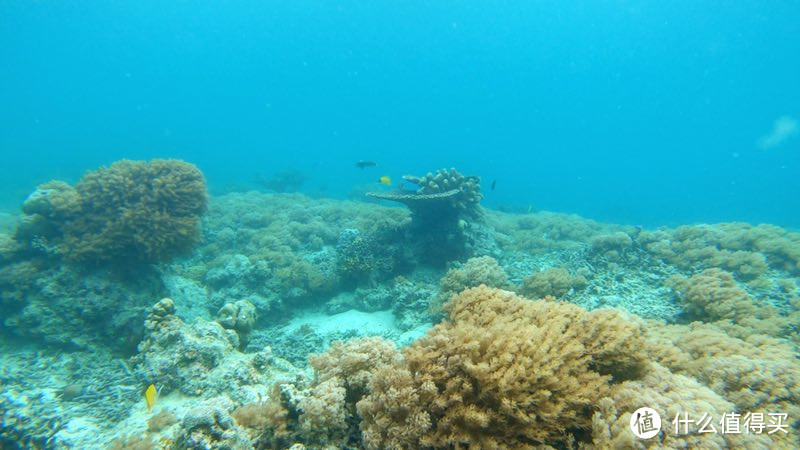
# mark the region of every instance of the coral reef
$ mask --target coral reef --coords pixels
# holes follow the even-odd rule
[[[682,428],[676,434],[675,429],[669,422],[677,416],[685,414],[691,418],[701,418],[706,413],[716,420],[722,419],[723,415],[736,411],[735,406],[716,393],[691,378],[671,372],[658,364],[652,364],[643,378],[639,380],[626,381],[613,389],[611,394],[597,402],[598,410],[594,415],[592,421],[592,447],[599,449],[622,448],[630,449],[661,448],[672,449],[695,448],[771,448],[776,444],[766,435],[759,435],[747,433],[698,433],[700,425],[692,422],[686,434]],[[649,442],[638,438],[630,431],[631,414],[643,405],[655,409],[662,417],[662,430],[656,442]]]
[[[391,239],[391,236],[381,236],[377,233],[365,234],[356,229],[345,229],[338,237],[336,248],[337,271],[345,281],[374,283],[380,280],[388,278],[398,271],[398,269],[409,264],[403,260],[404,256],[401,247],[393,243],[397,239]],[[387,234],[385,230],[379,234]]]
[[[131,412],[133,404],[139,400],[138,384],[126,366],[114,355],[100,348],[87,352],[66,352],[62,349],[50,350],[28,346],[18,347],[12,339],[0,339],[0,448],[103,448],[111,429],[126,418]]]
[[[129,161],[124,160],[88,173],[73,187],[58,181],[46,183],[31,194],[23,205],[24,217],[17,232],[17,239],[32,246],[45,246],[68,260],[93,264],[107,262],[122,264],[163,262],[192,248],[199,240],[199,223],[207,203],[205,181],[201,172],[192,164],[176,160]]]
[[[407,218],[407,211],[361,203],[309,198],[298,194],[270,194],[250,192],[224,195],[212,200],[204,225],[204,235],[208,237],[197,249],[193,258],[176,264],[176,272],[183,277],[205,286],[208,290],[211,307],[217,309],[234,299],[246,298],[254,304],[260,317],[271,316],[305,303],[324,303],[329,296],[355,284],[369,284],[373,278],[380,279],[391,275],[379,270],[374,275],[368,270],[382,268],[393,271],[402,270],[395,248],[402,251],[402,243],[390,236]],[[340,247],[340,238],[353,234],[366,239],[365,245],[349,246],[350,240],[344,239]],[[351,271],[339,263],[345,261],[353,263]],[[384,231],[390,235],[384,239]]]
[[[268,381],[273,375],[269,370],[273,361],[271,350],[267,347],[256,353],[245,354],[238,351],[240,347],[239,335],[233,329],[226,329],[218,323],[199,319],[190,325],[183,322],[176,314],[174,302],[166,297],[152,307],[145,321],[145,335],[139,346],[139,352],[130,359],[135,372],[145,385],[151,383],[157,384],[162,395],[176,390],[185,395],[195,397],[225,394],[238,401],[250,400]]]
[[[438,325],[404,352],[409,372],[413,378],[413,388],[409,386],[408,374],[399,374],[397,391],[416,392],[417,404],[405,402],[407,414],[391,413],[397,405],[377,403],[379,397],[392,398],[394,386],[386,381],[372,383],[362,410],[376,417],[365,422],[365,435],[374,436],[367,444],[370,448],[427,446],[440,448],[474,445],[484,448],[515,447],[563,443],[569,440],[566,430],[588,428],[591,424],[591,412],[594,404],[610,391],[611,383],[637,376],[645,362],[641,329],[616,312],[589,313],[568,304],[521,299],[510,292],[482,287],[465,290],[446,305],[448,320]],[[423,427],[409,437],[405,431],[411,422]],[[382,441],[385,436],[392,436],[392,442]],[[421,414],[423,404],[428,417]],[[399,436],[407,439],[398,443]]]
[[[716,267],[729,271],[742,280],[753,281],[762,277],[769,268],[785,271],[796,276],[800,273],[800,233],[792,232],[770,225],[761,225],[755,226],[743,223],[724,223],[726,224],[682,226],[672,230],[660,230],[640,233],[639,241],[651,252],[682,268],[702,269]]]
[[[483,211],[480,207],[480,202],[483,197],[480,191],[480,177],[461,175],[455,168],[438,170],[436,174],[430,173],[422,177],[405,176],[404,180],[418,186],[417,191],[400,190],[392,192],[369,192],[366,196],[402,203],[408,207],[412,215],[409,231],[411,242],[419,248],[415,252],[421,261],[440,264],[449,261],[474,255],[473,247],[493,249],[494,244],[483,241],[494,239],[483,228]]]
[[[608,260],[616,261],[622,259],[629,250],[633,247],[634,241],[628,233],[621,231],[611,233],[598,235],[592,237],[589,241],[589,246],[592,253],[601,255]]]
[[[749,296],[747,292],[737,285],[736,281],[731,274],[719,269],[713,268],[706,270],[687,279],[679,276],[674,276],[667,280],[666,284],[675,291],[679,301],[683,306],[688,319],[708,322],[727,321],[748,331],[740,331],[739,334],[755,333],[777,337],[792,338],[797,342],[797,331],[800,326],[800,311],[792,305],[783,308],[786,313],[769,303],[757,302]]]
[[[128,354],[133,351],[142,335],[142,323],[152,298],[164,295],[164,289],[158,274],[150,270],[142,270],[134,278],[98,271],[86,273],[79,268],[67,265],[54,265],[40,259],[31,259],[14,263],[0,268],[0,305],[2,309],[3,323],[10,334],[68,349],[87,349],[99,346]]]
[[[585,277],[578,275],[571,275],[565,268],[556,267],[532,274],[524,279],[522,285],[518,288],[519,293],[529,298],[543,298],[547,296],[562,298],[572,291],[584,288],[588,283]]]
[[[234,421],[228,412],[233,408],[233,404],[224,397],[210,399],[196,406],[187,412],[180,423],[180,429],[174,445],[178,448],[226,449],[247,449],[252,447],[249,437],[244,430],[236,426]]]
[[[539,252],[566,249],[577,249],[585,247],[593,237],[629,230],[634,227],[624,227],[596,222],[591,220],[585,219],[573,214],[565,214],[549,212],[541,212],[525,214],[509,214],[494,211],[490,214],[485,214],[486,221],[496,231],[497,241],[504,254],[511,254],[519,252],[534,254]]]
[[[85,197],[111,178],[127,182],[119,172],[133,168],[128,163],[88,174],[86,184],[46,183],[26,200],[15,236],[4,217],[0,242],[0,447],[91,448],[562,448],[800,448],[800,306],[795,233],[775,227],[740,224],[705,225],[649,231],[547,212],[508,214],[479,208],[479,183],[469,177],[460,178],[466,190],[447,194],[441,173],[418,179],[420,190],[401,195],[429,195],[448,204],[443,218],[422,204],[407,208],[308,197],[298,194],[234,193],[212,198],[201,225],[204,238],[182,259],[143,248],[138,262],[160,262],[121,272],[111,260],[66,255],[69,224],[84,220]],[[701,434],[694,422],[687,433],[675,433],[670,423],[678,412],[696,419],[706,412],[715,423],[730,413],[787,413],[788,433]],[[636,440],[630,432],[631,413],[644,404],[662,414],[662,433],[649,441]],[[149,409],[141,394],[152,383],[158,390],[157,402]],[[134,249],[110,248],[118,256]],[[90,264],[61,264],[67,260]]]
[[[218,311],[216,321],[226,329],[234,330],[238,336],[240,344],[240,348],[246,347],[250,334],[257,319],[256,309],[254,305],[246,300],[240,300],[233,303],[227,303]]]
[[[651,333],[650,352],[659,363],[676,373],[691,376],[736,406],[734,410],[753,413],[788,413],[790,430],[788,434],[778,433],[773,436],[776,442],[782,442],[789,447],[797,448],[800,444],[800,363],[796,356],[796,348],[783,341],[761,334],[751,332],[739,337],[740,329],[728,327],[723,321],[717,324],[705,324],[697,322],[687,325],[660,325],[652,324],[648,327]]]
[[[440,281],[439,293],[431,305],[432,312],[439,314],[443,305],[452,297],[466,289],[483,285],[502,289],[509,288],[510,284],[506,273],[494,258],[487,256],[469,258],[464,264],[457,264],[449,270]]]

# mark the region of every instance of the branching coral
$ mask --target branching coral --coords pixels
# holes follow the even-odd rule
[[[23,207],[27,215],[17,233],[18,239],[33,241],[43,238],[56,246],[58,253],[70,260],[87,263],[112,262],[126,264],[132,262],[149,263],[165,261],[190,248],[199,240],[199,222],[207,204],[205,180],[202,174],[194,165],[179,160],[153,160],[148,162],[124,160],[86,174],[73,188],[62,182],[52,182],[42,185],[28,199]]]
[[[357,411],[360,418],[363,444],[369,449],[401,449],[414,448],[420,437],[431,430],[431,418],[426,409],[437,393],[436,385],[429,382],[418,386],[411,372],[405,367],[384,367],[376,370],[370,384],[370,394],[357,403]]]
[[[797,435],[800,412],[800,368],[795,349],[784,341],[760,334],[750,334],[739,337],[731,335],[742,330],[734,328],[730,329],[723,324],[705,324],[697,322],[688,326],[680,325],[652,325],[648,327],[651,333],[650,352],[656,360],[676,373],[692,376],[735,405],[737,410],[742,412],[787,413],[790,420],[791,432],[787,435],[778,432],[772,436],[778,442],[791,442],[794,449],[800,445]]]
[[[347,391],[348,401],[354,402],[361,398],[366,392],[368,384],[376,369],[383,366],[396,367],[401,363],[401,355],[391,341],[376,337],[367,337],[344,342],[340,341],[334,342],[327,352],[309,356],[309,364],[314,368],[317,381],[322,382],[332,379],[339,379]]]
[[[367,393],[367,387],[375,374],[384,369],[395,371],[401,367],[401,355],[392,342],[376,337],[370,337],[341,342],[335,342],[327,352],[309,357],[309,363],[315,370],[315,379],[310,386],[296,386],[290,383],[276,385],[268,401],[242,406],[233,414],[241,425],[258,428],[262,431],[259,441],[270,447],[280,447],[294,440],[313,445],[333,445],[340,449],[358,438],[356,403]]]
[[[755,281],[770,268],[782,270],[795,275],[800,274],[800,234],[769,225],[761,225],[755,226],[743,223],[726,223],[714,225],[681,226],[673,230],[662,230],[641,233],[639,240],[648,251],[684,269],[718,267],[734,273],[737,277],[745,281]]]
[[[765,435],[757,435],[746,433],[735,434],[711,433],[698,434],[698,424],[692,423],[688,433],[675,433],[674,426],[669,423],[678,414],[685,415],[694,420],[698,420],[705,414],[709,414],[715,422],[716,426],[724,413],[733,413],[736,407],[718,394],[689,377],[673,373],[659,364],[652,364],[643,379],[625,382],[613,388],[611,394],[597,403],[598,409],[592,420],[592,445],[585,448],[608,449],[615,448],[634,449],[657,448],[672,449],[695,448],[717,449],[732,448],[770,448],[774,443]],[[643,405],[655,410],[661,415],[662,425],[662,432],[660,436],[647,441],[638,438],[630,431],[631,414]]]
[[[396,390],[409,393],[404,410],[380,400],[395,398],[394,386],[383,379],[370,383],[370,392],[360,404],[360,410],[370,415],[363,425],[364,433],[374,448],[386,446],[415,448],[420,446],[447,447],[470,445],[482,448],[511,448],[568,442],[572,430],[590,428],[593,404],[610,390],[611,381],[637,375],[644,363],[641,329],[615,312],[589,313],[573,305],[544,301],[528,301],[509,292],[480,286],[460,293],[445,307],[450,319],[434,328],[404,352],[413,383],[400,373]],[[411,423],[422,433],[407,433]],[[428,419],[420,412],[423,405],[428,414]]]
[[[443,305],[453,296],[468,288],[480,286],[482,284],[491,287],[504,289],[510,286],[507,274],[494,258],[487,256],[471,258],[461,265],[450,269],[440,281],[440,291],[436,298],[431,306],[432,311],[436,313],[440,312]]]
[[[800,315],[795,311],[788,315],[781,315],[777,309],[769,304],[757,303],[738,285],[730,273],[717,269],[707,269],[687,279],[675,276],[667,280],[667,285],[675,291],[679,300],[683,304],[690,319],[708,322],[729,321],[738,326],[751,330],[747,334],[754,332],[777,337],[790,337],[800,324]]]
[[[543,298],[547,296],[563,297],[573,290],[578,290],[584,288],[588,283],[585,277],[578,275],[571,275],[566,269],[557,267],[538,272],[524,278],[523,283],[518,290],[521,294],[529,298]]]

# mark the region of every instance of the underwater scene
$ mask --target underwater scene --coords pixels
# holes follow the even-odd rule
[[[800,2],[699,0],[507,1],[206,0],[34,1],[0,1],[0,395],[0,449],[800,449]]]

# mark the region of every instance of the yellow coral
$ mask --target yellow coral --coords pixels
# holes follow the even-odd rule
[[[800,363],[797,358],[795,349],[787,342],[761,334],[753,333],[751,329],[732,328],[723,322],[716,324],[705,324],[696,322],[690,325],[662,325],[650,324],[650,353],[656,360],[674,372],[692,376],[735,405],[737,410],[742,412],[787,413],[792,422],[800,416]],[[776,442],[791,442],[794,449],[800,447],[797,426],[792,426],[789,434],[777,433],[771,435]],[[741,337],[731,335],[740,333]]]

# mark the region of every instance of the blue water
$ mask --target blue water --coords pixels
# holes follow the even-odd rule
[[[36,184],[55,177],[74,181],[85,171],[121,158],[179,157],[195,163],[205,172],[213,192],[253,187],[254,176],[296,167],[309,176],[304,192],[344,198],[356,185],[375,184],[380,174],[393,177],[453,166],[497,183],[484,202],[488,207],[530,208],[572,212],[600,220],[647,225],[740,220],[800,227],[800,131],[800,3],[793,1],[459,1],[57,1],[6,0],[0,7],[0,206],[15,207]],[[790,123],[767,145],[758,145],[781,117]],[[361,171],[352,166],[359,159],[376,160],[380,167]]]

